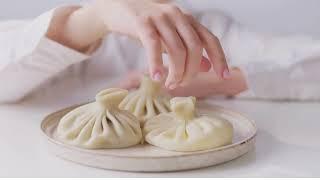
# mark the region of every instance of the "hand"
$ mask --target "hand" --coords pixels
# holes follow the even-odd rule
[[[227,96],[233,96],[238,94],[248,89],[245,78],[240,69],[236,68],[232,68],[230,71],[231,74],[229,79],[224,81],[217,77],[213,71],[206,72],[202,72],[198,73],[198,75],[191,79],[189,84],[183,87],[179,87],[173,90],[169,90],[165,88],[163,89],[174,96],[194,96],[198,98],[204,98],[204,97],[220,95]],[[139,87],[140,83],[140,77],[147,72],[142,72],[134,71],[128,73],[122,81],[115,85],[117,87],[127,89],[131,89]]]
[[[185,85],[200,71],[200,64],[206,63],[210,63],[219,78],[226,78],[230,75],[223,50],[219,42],[218,38],[211,33],[191,16],[185,13],[173,4],[165,3],[159,3],[158,1],[142,0],[96,0],[81,8],[79,7],[65,9],[61,8],[57,10],[48,31],[47,36],[56,41],[79,51],[85,51],[107,34],[113,32],[120,33],[134,38],[140,41],[146,50],[149,67],[149,73],[154,80],[160,80],[165,78],[162,57],[163,52],[167,53],[169,57],[169,72],[164,84],[170,89],[174,89],[181,85]],[[202,62],[203,49],[207,52],[209,58],[209,62]]]
[[[203,49],[205,49],[207,53],[215,71],[219,77],[227,78],[229,71],[223,51],[218,39],[203,26],[199,23],[190,15],[184,13],[177,7],[171,4],[165,3],[158,3],[154,1],[146,0],[96,0],[94,6],[97,16],[106,26],[107,31],[121,33],[137,39],[141,41],[142,45],[146,48],[149,67],[149,72],[154,80],[161,80],[164,76],[164,70],[161,52],[166,51],[169,56],[169,72],[165,84],[169,89],[174,89],[181,84],[187,84],[199,71]]]

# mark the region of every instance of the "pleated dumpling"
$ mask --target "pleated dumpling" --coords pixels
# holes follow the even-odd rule
[[[161,84],[153,81],[146,75],[141,78],[140,88],[129,93],[129,95],[120,103],[119,108],[127,110],[131,112],[140,119],[143,124],[147,119],[155,116],[161,113],[165,113],[170,111],[170,106],[169,101],[170,97],[166,94],[161,91]]]
[[[148,120],[144,125],[143,132],[145,136],[145,140],[150,144],[169,150],[178,151],[196,151],[209,149],[230,144],[232,142],[233,132],[233,125],[226,120],[218,117],[213,117],[205,115],[198,115],[195,110],[195,103],[196,99],[193,97],[177,97],[170,100],[172,112],[161,114]]]
[[[79,107],[66,114],[60,121],[57,128],[57,138],[64,143],[80,147],[89,149],[112,148],[122,148],[135,145],[141,142],[142,136],[139,120],[134,115],[127,111],[118,109],[119,104],[128,93],[127,90],[112,88],[101,91],[101,92],[96,95],[96,101]]]

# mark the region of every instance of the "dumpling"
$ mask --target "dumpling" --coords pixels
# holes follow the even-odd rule
[[[148,120],[144,125],[143,132],[145,136],[145,140],[150,144],[169,150],[178,151],[197,151],[210,149],[230,144],[232,142],[233,132],[233,125],[226,120],[221,118],[204,115],[198,115],[195,111],[195,103],[196,99],[193,97],[176,97],[170,100],[172,112],[161,114]]]
[[[113,88],[102,91],[96,95],[96,101],[79,107],[66,114],[60,121],[57,128],[57,135],[58,139],[67,144],[89,149],[110,148],[122,148],[135,145],[141,142],[142,138],[142,134],[139,121],[136,117],[129,112],[119,109],[118,105],[128,93],[127,90]]]
[[[165,94],[161,91],[161,84],[153,81],[146,75],[142,77],[141,81],[140,88],[134,91],[133,91],[120,103],[119,108],[127,110],[131,112],[141,120],[142,124],[149,118],[153,117],[161,113],[166,113],[170,111],[169,96]]]

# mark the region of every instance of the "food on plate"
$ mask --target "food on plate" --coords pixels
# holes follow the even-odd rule
[[[139,121],[132,113],[118,108],[119,103],[128,95],[128,91],[123,89],[111,88],[112,89],[107,89],[100,92],[96,95],[96,101],[76,108],[65,115],[60,121],[57,128],[57,138],[64,143],[80,147],[90,149],[113,148],[123,148],[135,145],[141,142],[142,138],[142,134]]]
[[[221,117],[209,115],[202,115],[197,113],[195,108],[196,98],[194,97],[176,97],[170,100],[172,112],[167,112],[159,114],[159,115],[149,119],[144,125],[143,130],[145,137],[145,141],[153,145],[164,149],[176,151],[196,151],[205,150],[222,146],[232,143],[233,131],[233,127],[231,123]]]
[[[142,124],[148,119],[157,115],[161,113],[165,113],[170,112],[170,108],[169,101],[170,97],[162,91],[161,90],[161,83],[152,81],[149,77],[145,75],[145,76],[142,77],[141,82],[139,89],[130,92],[128,96],[124,98],[122,102],[120,103],[119,108],[130,111],[131,112],[140,119]]]

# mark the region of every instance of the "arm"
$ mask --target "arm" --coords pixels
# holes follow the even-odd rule
[[[25,21],[17,23],[12,21],[7,23],[3,23],[0,32],[0,47],[1,51],[0,56],[0,80],[1,84],[0,93],[0,102],[13,102],[21,99],[41,84],[67,67],[72,64],[79,62],[88,58],[88,56],[66,47],[56,42],[46,38],[46,33],[56,11],[52,10],[45,13],[31,21]]]
[[[88,52],[99,45],[100,39],[110,32],[120,33],[134,38],[140,41],[146,49],[151,77],[155,80],[162,80],[164,75],[163,71],[162,52],[166,52],[169,57],[169,72],[165,83],[168,88],[173,89],[180,85],[185,84],[195,75],[199,72],[199,68],[202,63],[202,51],[205,49],[209,57],[207,64],[211,63],[218,77],[226,79],[230,75],[223,51],[217,38],[191,16],[183,12],[175,5],[144,0],[139,1],[131,0],[96,0],[82,7],[66,7],[58,8],[53,12],[41,17],[27,25],[20,33],[14,32],[12,36],[18,36],[19,42],[15,42],[11,49],[7,51],[7,58],[9,61],[4,63],[1,70],[3,82],[10,84],[2,90],[4,98],[9,96],[8,100],[18,99],[26,95],[40,84],[56,74],[66,67],[76,62],[85,59],[84,56],[79,58],[80,54],[75,55],[77,60],[65,60],[71,58],[66,58],[57,54],[56,49],[49,46],[59,46],[62,51],[68,51],[60,46],[69,47],[69,51]],[[46,41],[42,41],[44,34],[51,40],[51,45],[43,45]],[[25,87],[19,85],[26,77],[30,77]],[[30,36],[30,34],[37,35],[36,37]],[[6,41],[12,41],[9,37]]]
[[[225,79],[229,76],[229,71],[222,48],[217,38],[198,22],[190,15],[186,14],[173,4],[161,3],[154,1],[143,0],[139,1],[133,0],[96,0],[73,13],[63,25],[62,33],[57,31],[58,33],[51,35],[57,41],[66,44],[74,49],[83,50],[102,36],[110,32],[122,34],[133,38],[139,41],[143,45],[146,50],[148,64],[151,77],[157,81],[162,80],[162,78],[166,79],[165,84],[167,88],[173,89],[183,84],[187,84],[190,79],[199,72],[202,59],[202,53],[204,49],[210,58],[208,58],[219,78]],[[169,67],[168,76],[164,77],[164,69],[162,57],[163,52],[167,53],[169,57],[168,65]]]

